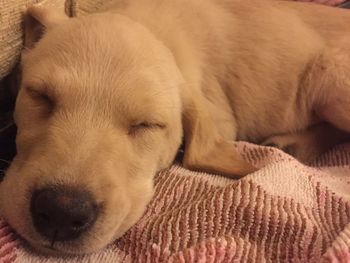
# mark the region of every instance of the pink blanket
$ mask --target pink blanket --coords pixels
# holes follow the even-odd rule
[[[121,238],[101,252],[83,257],[64,259],[42,257],[26,249],[5,223],[1,223],[0,238],[0,262],[219,262],[350,262],[350,144],[340,146],[321,157],[310,167],[303,165],[286,154],[276,149],[261,147],[239,142],[237,146],[245,158],[262,169],[238,181],[231,180],[213,175],[190,172],[176,165],[157,175],[155,179],[156,191],[155,196],[141,220]]]

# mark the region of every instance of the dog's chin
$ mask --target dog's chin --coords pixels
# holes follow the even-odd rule
[[[39,254],[44,255],[42,256],[59,257],[72,257],[90,254],[97,252],[107,245],[90,249],[82,248],[77,248],[74,246],[68,247],[67,245],[63,245],[55,244],[54,246],[48,245],[41,245],[30,243],[30,249]]]
[[[62,242],[58,241],[56,242],[44,241],[45,242],[40,241],[30,240],[26,239],[30,249],[41,254],[47,256],[62,257],[68,257],[77,256],[95,253],[105,248],[112,243],[117,239],[121,237],[127,232],[129,228],[127,229],[119,229],[116,231],[111,231],[109,236],[101,237],[97,240],[100,241],[96,243],[97,239],[90,240],[85,237],[79,238],[75,240],[71,241]],[[93,233],[90,235],[93,236]]]
[[[81,242],[78,240],[71,242],[54,242],[53,244],[50,242],[40,243],[28,241],[28,248],[33,251],[45,256],[62,257],[71,257],[90,254],[97,252],[108,246],[108,245],[114,241],[114,237],[112,239],[102,243],[89,245],[84,242]]]
[[[28,245],[30,246],[30,250],[32,250],[35,252],[44,256],[57,257],[71,257],[88,254],[95,252],[94,250],[80,249],[75,249],[75,247],[65,248],[67,246],[61,246],[58,244],[53,245],[55,246],[47,245],[43,245],[31,243]],[[96,251],[98,250],[97,248]]]

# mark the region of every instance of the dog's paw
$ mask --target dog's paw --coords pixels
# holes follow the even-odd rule
[[[284,136],[273,136],[264,141],[261,145],[269,147],[272,147],[277,148],[285,152],[286,153],[295,157],[294,155],[296,146],[294,141],[290,140]]]
[[[292,156],[300,161],[304,163],[308,163],[315,159],[321,152],[319,148],[312,142],[306,140],[296,135],[284,135],[280,136],[275,136],[271,137],[264,141],[261,145],[270,147],[274,147],[279,149]]]

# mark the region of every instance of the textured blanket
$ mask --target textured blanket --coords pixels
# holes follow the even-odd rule
[[[245,158],[262,169],[238,181],[212,175],[190,172],[176,165],[169,169],[158,174],[155,179],[155,196],[141,220],[121,238],[101,252],[88,256],[68,259],[48,258],[37,255],[26,248],[24,244],[10,229],[5,223],[1,223],[0,236],[0,262],[157,262],[316,262],[350,262],[350,144],[339,146],[321,157],[311,166],[305,166],[286,154],[276,149],[256,146],[238,142],[237,147]]]

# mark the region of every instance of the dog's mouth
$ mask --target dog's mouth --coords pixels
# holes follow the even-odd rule
[[[60,242],[55,242],[49,241],[51,242],[40,244],[32,244],[34,243],[29,244],[30,249],[31,249],[44,255],[58,257],[66,256],[71,257],[91,253],[90,251],[86,251],[82,249],[78,249],[72,244],[67,244]]]
[[[116,238],[120,237],[120,235],[116,236],[115,233],[117,228],[112,227],[109,232],[108,236],[103,236],[97,237],[91,232],[85,233],[82,237],[75,239],[67,241],[63,241],[57,240],[57,237],[53,236],[52,239],[44,238],[41,236],[39,241],[30,238],[28,239],[24,238],[24,243],[28,249],[39,253],[47,256],[60,257],[74,257],[94,253],[108,246],[113,243]],[[98,240],[101,242],[94,242]]]
[[[42,236],[36,236],[35,238],[31,238],[23,237],[23,244],[25,248],[43,255],[57,257],[75,257],[80,255],[84,255],[93,253],[107,246],[114,240],[114,236],[108,237],[104,237],[104,242],[96,244],[94,241],[97,239],[92,238],[93,233],[86,232],[88,233],[80,238],[68,241],[63,241],[57,240],[56,235],[49,239]]]
[[[86,254],[90,252],[88,251],[75,249],[74,250],[75,246],[71,244],[66,244],[58,241],[54,242],[55,241],[49,241],[51,242],[40,245],[34,246],[34,247],[38,252],[51,256],[76,256],[82,254]]]

